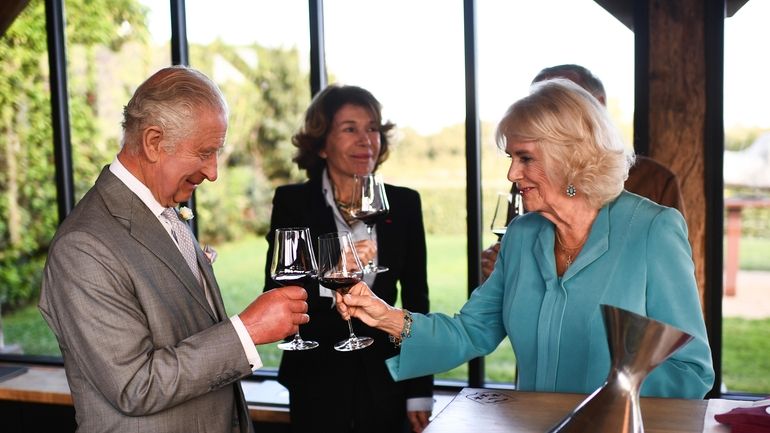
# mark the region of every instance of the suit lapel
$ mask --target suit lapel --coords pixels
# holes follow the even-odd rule
[[[393,256],[400,253],[397,249],[396,244],[397,235],[394,231],[394,215],[391,213],[378,220],[375,226],[375,230],[377,234],[377,246],[378,262],[383,263],[394,263],[398,260]],[[400,198],[393,190],[390,186],[385,184],[386,192],[391,208],[395,205],[396,209],[403,204],[400,203]],[[408,222],[398,220],[395,224],[402,226]],[[382,275],[378,275],[376,282],[383,279]]]
[[[155,255],[161,263],[170,269],[183,284],[187,291],[215,321],[216,319],[206,299],[203,289],[197,281],[179,250],[158,219],[149,210],[145,204],[105,167],[97,180],[96,185],[108,209],[114,217],[121,220],[127,227],[131,236]],[[200,248],[196,247],[199,262],[201,259]]]
[[[297,201],[297,207],[296,211],[298,215],[302,215],[308,219],[298,225],[308,224],[314,237],[314,248],[317,255],[318,249],[317,236],[322,234],[337,231],[337,229],[332,208],[326,201],[321,176],[310,179],[306,184],[306,188],[302,192],[303,195],[302,200]],[[307,209],[318,210],[316,211],[307,212]]]

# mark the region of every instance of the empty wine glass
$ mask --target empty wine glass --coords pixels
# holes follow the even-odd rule
[[[351,287],[362,280],[364,271],[348,232],[336,232],[323,235],[319,237],[319,268],[318,275],[319,281],[323,286],[343,294],[347,293]],[[373,339],[369,337],[359,337],[354,334],[351,320],[347,319],[349,338],[338,343],[333,347],[339,351],[352,351],[367,347],[373,343]]]
[[[508,213],[512,200],[512,193],[498,193],[496,205],[492,218],[491,227],[492,232],[498,237],[498,241],[502,238],[506,231],[508,222]]]
[[[271,263],[271,278],[279,284],[284,285],[295,285],[303,287],[316,276],[318,270],[310,236],[309,228],[278,228],[275,232],[275,238],[273,255]],[[292,340],[278,344],[278,349],[293,351],[312,349],[318,347],[318,343],[314,341],[303,340],[298,330]]]
[[[354,180],[353,194],[348,209],[352,217],[363,222],[366,226],[367,232],[370,240],[372,240],[372,230],[377,220],[389,212],[389,205],[386,194],[383,181],[381,176],[373,174],[355,175]],[[388,267],[376,265],[373,260],[370,260],[364,269],[364,273],[375,273],[388,271]]]
[[[512,202],[508,212],[508,220],[509,222],[515,218],[525,213],[523,198],[520,192],[515,184],[514,184],[512,192]]]
[[[497,201],[490,228],[494,234],[498,236],[498,241],[501,240],[506,231],[507,227],[511,220],[524,213],[523,203],[521,195],[514,187],[514,193],[497,193]]]

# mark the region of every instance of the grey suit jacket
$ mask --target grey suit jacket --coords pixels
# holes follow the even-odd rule
[[[196,245],[199,266],[213,296],[216,314],[211,309],[203,292],[178,249],[162,225],[141,200],[105,167],[91,189],[59,228],[52,242],[44,272],[39,309],[58,339],[75,408],[78,432],[249,432],[252,428],[238,379],[251,374],[251,369],[234,328],[227,318],[212,268]]]

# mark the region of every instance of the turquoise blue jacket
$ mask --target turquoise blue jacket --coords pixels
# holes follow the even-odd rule
[[[387,360],[391,375],[398,380],[446,371],[473,358],[491,353],[505,337],[509,337],[517,358],[520,390],[589,393],[604,384],[610,367],[610,356],[600,304],[609,304],[670,324],[694,336],[693,340],[653,371],[644,382],[641,395],[663,397],[702,398],[713,385],[714,372],[696,283],[685,221],[677,210],[661,206],[631,193],[625,192],[600,210],[583,250],[561,278],[557,276],[555,269],[553,224],[535,212],[526,214],[512,221],[502,243],[495,269],[487,281],[476,290],[458,314],[452,317],[439,313],[425,315],[415,314],[410,337],[403,342],[400,354]]]

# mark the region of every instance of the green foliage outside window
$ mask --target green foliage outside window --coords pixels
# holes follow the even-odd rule
[[[255,44],[235,47],[216,41],[207,45],[190,45],[191,64],[213,78],[221,87],[232,109],[226,149],[220,157],[220,181],[202,187],[197,196],[202,242],[235,240],[247,233],[263,233],[267,230],[273,186],[305,178],[290,160],[294,150],[290,140],[310,99],[308,75],[300,70],[299,52],[295,49],[267,48]],[[0,301],[6,301],[6,308],[36,302],[48,246],[58,224],[44,5],[43,0],[32,0],[0,40]],[[168,52],[169,46],[154,46],[148,37],[146,8],[136,0],[67,0],[66,7],[70,127],[76,200],[80,199],[118,150],[120,135],[119,112],[141,80],[154,70],[153,61],[159,51]],[[223,74],[214,66],[225,63],[235,74]]]

